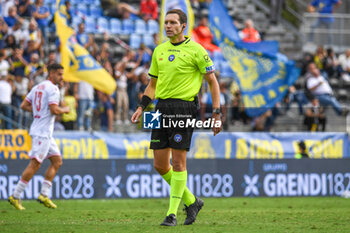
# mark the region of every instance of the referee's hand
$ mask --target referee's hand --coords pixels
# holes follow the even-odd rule
[[[223,125],[220,114],[215,114],[215,112],[212,116],[212,118],[216,119],[215,120],[214,125],[212,129],[212,130],[214,134],[215,137],[222,129],[223,127]],[[219,121],[220,123],[220,127],[216,127],[214,126],[218,124],[217,122]]]
[[[141,107],[138,107],[136,111],[134,113],[131,118],[131,122],[135,124],[137,124],[139,122],[139,118],[141,117],[143,111]]]

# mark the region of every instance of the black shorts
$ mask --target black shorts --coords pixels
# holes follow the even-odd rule
[[[152,129],[150,149],[163,149],[169,147],[175,149],[180,149],[189,151],[191,143],[191,140],[194,128],[192,127],[186,127],[186,125],[182,127],[174,126],[174,123],[182,121],[186,123],[187,120],[196,119],[197,108],[195,102],[191,101],[186,101],[178,99],[160,99],[156,106],[156,112],[158,109],[161,114],[162,112],[161,121],[161,129]]]

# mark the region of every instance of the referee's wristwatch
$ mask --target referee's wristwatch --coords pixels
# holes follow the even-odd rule
[[[214,109],[213,110],[213,114],[218,114],[218,116],[221,112],[220,108],[216,108]]]

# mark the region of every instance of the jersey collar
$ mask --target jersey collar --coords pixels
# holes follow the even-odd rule
[[[177,43],[173,43],[169,42],[174,46],[177,46],[183,43],[187,44],[190,40],[190,37],[186,36],[185,35],[185,40],[181,42]]]

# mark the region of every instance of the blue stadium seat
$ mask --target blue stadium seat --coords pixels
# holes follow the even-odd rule
[[[140,34],[145,34],[146,32],[146,24],[144,20],[140,19],[139,19],[135,21],[135,33]]]
[[[81,3],[77,5],[76,10],[85,16],[89,15],[88,14],[88,9],[86,5]]]
[[[110,33],[115,34],[120,34],[122,33],[122,29],[120,20],[115,18],[112,18],[110,21]]]
[[[220,76],[224,78],[233,78],[234,76],[234,74],[228,62],[224,61],[220,62],[221,67],[220,68],[221,71]]]
[[[99,0],[92,0],[92,4],[97,5],[95,6],[100,6],[101,5],[101,1]]]
[[[134,31],[134,24],[132,20],[130,19],[124,19],[122,22],[122,26],[123,34],[132,34]]]
[[[100,33],[109,32],[109,24],[107,19],[103,17],[99,17],[97,20],[97,29],[99,30],[96,30]]]
[[[153,48],[155,44],[154,45],[154,40],[152,35],[150,34],[143,34],[143,38],[142,38],[143,40],[142,41],[144,44],[145,45],[150,48]]]
[[[134,49],[138,49],[139,48],[141,43],[141,39],[140,35],[135,34],[131,34],[130,39],[130,43],[129,41],[130,48]]]
[[[89,8],[89,15],[96,18],[103,16],[103,12],[100,6],[92,5],[90,5]]]
[[[72,27],[76,30],[78,30],[78,26],[82,21],[82,19],[78,16],[73,16],[72,19]]]
[[[152,19],[148,21],[147,25],[148,29],[148,33],[150,34],[159,33],[159,26],[158,22]]]
[[[69,0],[71,1],[71,5],[75,5],[81,3],[81,1],[79,0]]]
[[[85,32],[90,33],[95,33],[96,31],[96,26],[95,19],[91,17],[86,17],[85,20]]]
[[[43,3],[45,5],[54,4],[57,2],[54,0],[44,0]]]

